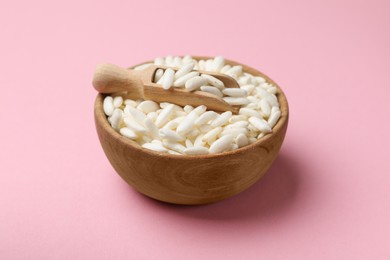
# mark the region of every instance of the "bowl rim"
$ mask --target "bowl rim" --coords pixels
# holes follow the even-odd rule
[[[266,79],[266,81],[271,83],[278,89],[277,96],[280,106],[281,116],[276,125],[272,128],[272,132],[266,135],[260,139],[248,145],[232,150],[220,153],[201,155],[178,155],[166,153],[161,153],[143,147],[137,143],[137,142],[123,136],[111,127],[103,110],[103,101],[105,96],[110,94],[102,94],[98,93],[96,97],[94,106],[95,122],[96,124],[100,124],[112,137],[125,146],[129,146],[146,154],[152,156],[156,156],[169,159],[197,160],[202,159],[208,159],[228,156],[230,155],[241,154],[253,149],[257,146],[261,146],[275,135],[282,130],[284,125],[288,124],[289,112],[289,107],[287,99],[283,91],[276,82],[263,73],[251,67],[229,59],[225,59],[225,63],[233,66],[236,65],[241,65],[243,68],[243,72],[248,71],[256,76],[260,76]],[[214,58],[215,57],[193,55],[192,58],[197,60]],[[154,61],[146,61],[127,68],[131,69],[137,66],[147,63],[151,63]]]

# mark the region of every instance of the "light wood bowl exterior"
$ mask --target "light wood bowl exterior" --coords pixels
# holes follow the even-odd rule
[[[279,88],[278,97],[281,110],[281,117],[271,133],[254,143],[239,149],[219,154],[196,156],[162,154],[143,148],[135,142],[121,135],[110,126],[103,111],[103,102],[104,96],[100,94],[96,98],[94,110],[95,124],[100,142],[108,159],[118,174],[130,185],[138,191],[152,198],[169,203],[191,205],[212,203],[236,195],[249,187],[261,178],[269,168],[277,156],[285,136],[288,123],[288,104],[284,94],[277,84],[264,74],[241,63],[245,72],[261,76]],[[237,65],[237,62],[226,60],[226,64]],[[195,59],[204,59],[209,58],[196,56]]]

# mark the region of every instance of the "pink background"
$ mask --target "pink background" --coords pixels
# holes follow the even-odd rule
[[[390,259],[390,180],[389,135],[390,1],[233,1],[222,4],[210,1],[69,1],[38,1],[2,1],[0,5],[0,77],[1,93],[0,178],[0,259]],[[117,176],[102,151],[95,132],[92,113],[95,94],[90,83],[95,64],[105,61],[128,66],[159,56],[184,54],[219,55],[248,64],[264,72],[280,84],[289,99],[291,116],[286,140],[277,161],[262,180],[238,196],[213,205],[194,207],[173,206],[152,200],[137,193]]]

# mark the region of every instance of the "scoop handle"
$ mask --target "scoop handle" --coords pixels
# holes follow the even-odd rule
[[[139,71],[130,70],[111,64],[100,64],[96,66],[92,84],[94,88],[100,93],[106,93],[104,94],[126,91],[132,96],[136,98],[143,98],[143,88],[142,73]]]

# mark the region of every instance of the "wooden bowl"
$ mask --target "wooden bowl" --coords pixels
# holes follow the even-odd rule
[[[94,109],[95,124],[100,142],[108,159],[118,174],[130,185],[141,193],[152,198],[169,203],[191,205],[212,203],[236,195],[249,187],[261,178],[269,168],[278,154],[286,133],[288,122],[288,104],[284,94],[277,84],[264,74],[248,66],[241,64],[245,72],[263,77],[279,88],[278,99],[280,104],[281,116],[272,133],[249,145],[235,150],[218,154],[194,156],[162,154],[143,148],[135,142],[121,135],[110,126],[103,111],[103,95],[99,94],[96,99]],[[237,65],[237,62],[226,60],[226,64]],[[210,57],[193,57],[197,59],[206,59]]]

